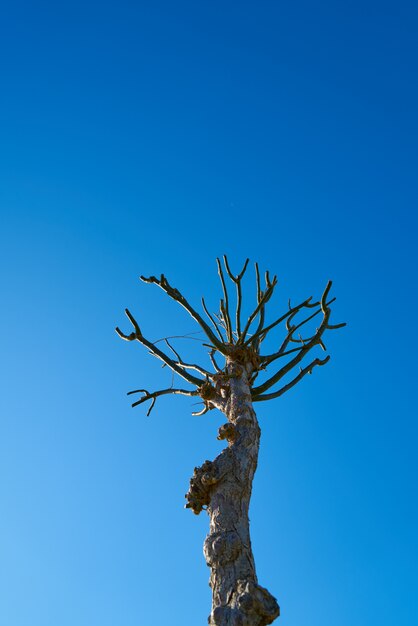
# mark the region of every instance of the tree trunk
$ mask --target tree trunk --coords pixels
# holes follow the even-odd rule
[[[211,569],[210,584],[212,591],[212,610],[208,620],[210,626],[264,626],[272,623],[281,612],[274,597],[265,589],[258,585],[250,538],[248,513],[253,479],[257,464],[260,439],[260,430],[252,404],[248,379],[253,371],[250,363],[244,364],[230,359],[227,364],[227,373],[219,382],[227,399],[225,412],[228,422],[219,429],[219,439],[227,439],[228,445],[213,462],[207,461],[200,468],[196,468],[187,495],[188,507],[198,514],[205,505],[210,518],[210,530],[204,544],[204,554],[208,565]]]

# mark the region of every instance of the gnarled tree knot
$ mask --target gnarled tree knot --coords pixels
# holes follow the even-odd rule
[[[188,492],[184,495],[187,500],[186,508],[191,508],[193,512],[197,515],[201,512],[203,508],[209,504],[210,500],[209,493],[211,486],[218,482],[219,478],[219,474],[216,463],[206,460],[201,467],[195,467],[193,476],[190,480],[190,484]]]
[[[209,626],[267,626],[273,622],[280,614],[280,608],[276,600],[267,590],[251,580],[239,580],[235,591],[228,605],[219,606],[214,609],[208,619]]]

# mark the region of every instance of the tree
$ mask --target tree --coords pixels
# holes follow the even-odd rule
[[[316,347],[326,350],[323,338],[325,331],[340,328],[346,324],[330,325],[331,305],[336,298],[328,299],[332,282],[328,282],[320,299],[314,303],[310,297],[294,307],[289,301],[288,310],[266,325],[266,307],[277,285],[277,277],[270,278],[269,272],[265,272],[265,284],[262,288],[258,264],[255,265],[257,304],[243,325],[242,318],[242,280],[248,265],[248,258],[238,276],[232,273],[226,255],[223,266],[218,258],[217,265],[223,293],[218,314],[211,314],[202,297],[202,306],[208,322],[177,289],[171,286],[165,276],[140,279],[146,283],[156,285],[188,312],[206,336],[211,366],[210,370],[198,364],[185,362],[167,338],[165,352],[144,336],[134,316],[126,309],[126,314],[133,327],[133,332],[126,334],[116,327],[117,334],[126,341],[137,341],[192,387],[184,388],[171,387],[155,391],[136,389],[128,394],[142,394],[131,406],[135,407],[149,401],[148,416],[159,397],[168,393],[200,397],[204,408],[193,415],[202,415],[216,408],[226,416],[227,422],[219,428],[218,439],[227,441],[228,446],[212,461],[206,460],[201,467],[196,467],[186,497],[188,507],[197,515],[205,509],[210,516],[210,530],[204,543],[204,555],[211,570],[212,610],[208,619],[210,626],[262,626],[272,623],[280,613],[278,602],[267,590],[258,584],[250,539],[248,513],[253,479],[257,464],[261,432],[252,404],[277,398],[293,387],[315,368],[326,364],[331,356],[313,359],[285,384],[276,387]],[[261,354],[261,345],[271,331],[283,323],[285,332],[278,349],[269,354]],[[302,335],[305,325],[320,316],[320,325],[306,337]],[[235,286],[236,294],[234,308],[227,287],[226,274]],[[262,383],[255,384],[260,373],[264,374]],[[267,377],[266,369],[273,370]]]

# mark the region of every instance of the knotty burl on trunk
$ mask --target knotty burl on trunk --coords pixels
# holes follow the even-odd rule
[[[134,329],[129,335],[116,328],[118,335],[128,341],[138,341],[188,384],[184,388],[170,387],[156,391],[137,389],[128,394],[141,394],[132,407],[150,401],[148,415],[160,396],[170,394],[200,397],[203,407],[196,415],[203,415],[218,408],[228,420],[219,430],[218,439],[227,440],[227,446],[214,461],[207,461],[195,468],[186,497],[187,505],[196,515],[206,509],[210,519],[210,529],[204,544],[204,554],[211,571],[212,608],[208,621],[211,626],[263,626],[272,623],[280,613],[278,602],[266,589],[258,584],[250,539],[248,514],[253,480],[257,465],[261,430],[252,404],[279,397],[317,367],[326,364],[330,357],[311,359],[305,365],[305,357],[315,348],[326,349],[323,339],[325,331],[340,328],[346,324],[330,325],[331,307],[336,298],[329,299],[331,280],[326,286],[321,298],[313,303],[312,296],[293,307],[289,301],[287,311],[266,323],[266,307],[277,285],[277,278],[265,273],[263,286],[257,264],[255,264],[256,306],[243,325],[241,317],[242,301],[242,280],[248,265],[248,258],[238,276],[232,273],[226,255],[222,262],[217,258],[218,271],[223,292],[218,313],[210,313],[202,297],[202,315],[188,301],[165,277],[140,277],[144,282],[155,284],[186,310],[199,326],[204,337],[202,345],[208,352],[209,366],[185,362],[167,337],[164,350],[144,336],[136,320],[129,311],[124,310]],[[281,339],[270,353],[262,354],[261,346],[272,331],[284,324]],[[226,276],[236,288],[234,298],[228,289]],[[314,318],[320,320],[320,324],[312,328]],[[299,372],[292,376],[293,369],[298,366]],[[254,384],[259,375],[262,383]],[[289,374],[289,380],[281,382]]]

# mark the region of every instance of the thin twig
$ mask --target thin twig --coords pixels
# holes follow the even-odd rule
[[[155,344],[154,345],[158,343],[167,339],[188,339],[197,341],[201,343],[202,343],[202,340],[198,338],[191,336],[193,335],[202,334],[202,331],[195,331],[197,332],[188,333],[181,335],[177,335],[165,337],[160,338],[153,342]]]
[[[187,370],[188,369],[194,370],[206,377],[210,376],[210,372],[200,366],[196,364],[189,364],[184,362],[179,354],[169,342],[167,339],[165,340],[167,345],[173,352],[177,357],[177,359],[176,364],[182,367]]]
[[[206,306],[204,298],[202,296],[201,300],[203,308],[213,325],[221,341],[224,342],[224,338],[216,322],[213,318],[211,314],[209,312]]]

